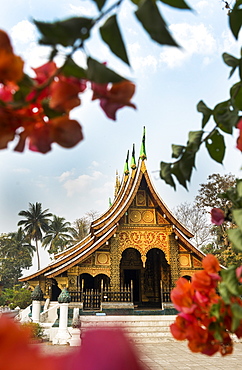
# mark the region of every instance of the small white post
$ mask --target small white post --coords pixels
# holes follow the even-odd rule
[[[41,302],[36,300],[33,300],[32,303],[32,321],[35,323],[39,323],[40,321],[40,314],[41,306]]]
[[[68,340],[71,336],[67,328],[68,326],[68,309],[69,303],[71,299],[69,294],[66,288],[64,288],[58,298],[58,301],[60,304],[59,327],[56,335],[54,339],[53,340],[53,344],[56,344],[63,345],[68,343]]]
[[[39,323],[40,321],[41,302],[43,299],[43,293],[39,285],[37,285],[34,290],[31,294],[32,302],[32,321],[35,323]]]

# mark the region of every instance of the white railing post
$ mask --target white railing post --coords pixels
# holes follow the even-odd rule
[[[66,288],[64,288],[58,298],[58,301],[60,305],[59,323],[59,327],[56,335],[54,339],[53,340],[53,344],[57,344],[61,345],[66,344],[68,343],[68,339],[71,337],[69,332],[67,328],[68,326],[68,309],[69,303],[71,299],[70,295]]]

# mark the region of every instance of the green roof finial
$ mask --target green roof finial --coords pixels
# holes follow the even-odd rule
[[[145,143],[145,126],[143,130],[143,135],[141,147],[140,152],[140,158],[143,160],[147,158],[146,154]]]
[[[135,153],[135,146],[133,143],[133,149],[132,153],[131,164],[130,165],[133,170],[136,169]]]
[[[124,173],[125,175],[129,175],[129,168],[128,163],[129,155],[129,151],[128,149],[127,156],[124,169]]]

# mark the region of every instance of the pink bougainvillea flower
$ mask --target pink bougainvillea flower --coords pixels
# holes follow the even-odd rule
[[[192,284],[193,288],[200,292],[207,293],[213,289],[217,287],[218,282],[220,279],[220,277],[216,274],[217,275],[208,273],[204,270],[203,270],[195,273],[192,277],[192,281],[191,286]]]
[[[202,263],[204,270],[208,272],[209,273],[216,273],[221,270],[220,265],[218,259],[213,255],[212,254],[208,254],[203,260]]]
[[[242,283],[242,265],[237,268],[236,269],[236,276],[239,282]]]
[[[219,208],[213,208],[211,211],[211,222],[217,225],[217,226],[221,225],[224,221],[225,217],[224,211]]]
[[[45,369],[52,370],[128,370],[142,370],[143,368],[140,363],[136,350],[120,329],[107,330],[101,329],[89,330],[83,339],[82,345],[65,355],[44,355],[39,345],[32,345],[30,339],[30,329],[21,325],[6,317],[2,316],[0,319],[0,370],[41,370]],[[95,348],[95,357],[93,354]]]
[[[237,147],[241,152],[242,150],[242,118],[240,118],[237,124],[237,128],[240,130],[239,135],[237,139]]]
[[[136,106],[132,103],[130,101],[134,94],[135,90],[135,86],[132,82],[127,80],[120,81],[122,82],[111,84],[102,84],[92,83],[93,96],[92,100],[100,99],[100,105],[106,114],[108,118],[116,120],[116,114],[117,110],[125,106],[129,106],[136,109]]]

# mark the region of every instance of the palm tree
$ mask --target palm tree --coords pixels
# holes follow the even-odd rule
[[[26,211],[20,211],[18,216],[22,216],[26,219],[18,221],[19,226],[24,225],[24,230],[30,239],[35,241],[35,246],[37,255],[38,269],[40,269],[40,261],[38,245],[38,241],[42,241],[43,237],[43,232],[46,233],[49,229],[49,225],[50,221],[49,217],[53,215],[50,213],[48,213],[49,209],[42,210],[42,204],[37,202],[34,204],[29,202],[29,209]]]
[[[21,227],[20,227],[17,232],[11,232],[7,234],[2,237],[1,250],[2,254],[6,256],[6,258],[15,258],[16,256],[16,252],[17,250],[21,252],[21,250],[31,257],[32,259],[33,255],[33,254],[36,249],[32,244],[31,246],[31,241],[29,237],[24,232]]]
[[[60,251],[64,250],[67,245],[71,242],[72,238],[70,234],[71,230],[71,226],[70,222],[66,221],[64,217],[59,217],[55,215],[53,215],[53,219],[50,224],[49,229],[45,236],[44,235],[43,241],[42,243],[44,247],[50,246],[49,250],[47,251],[51,254],[52,253],[57,253]]]

